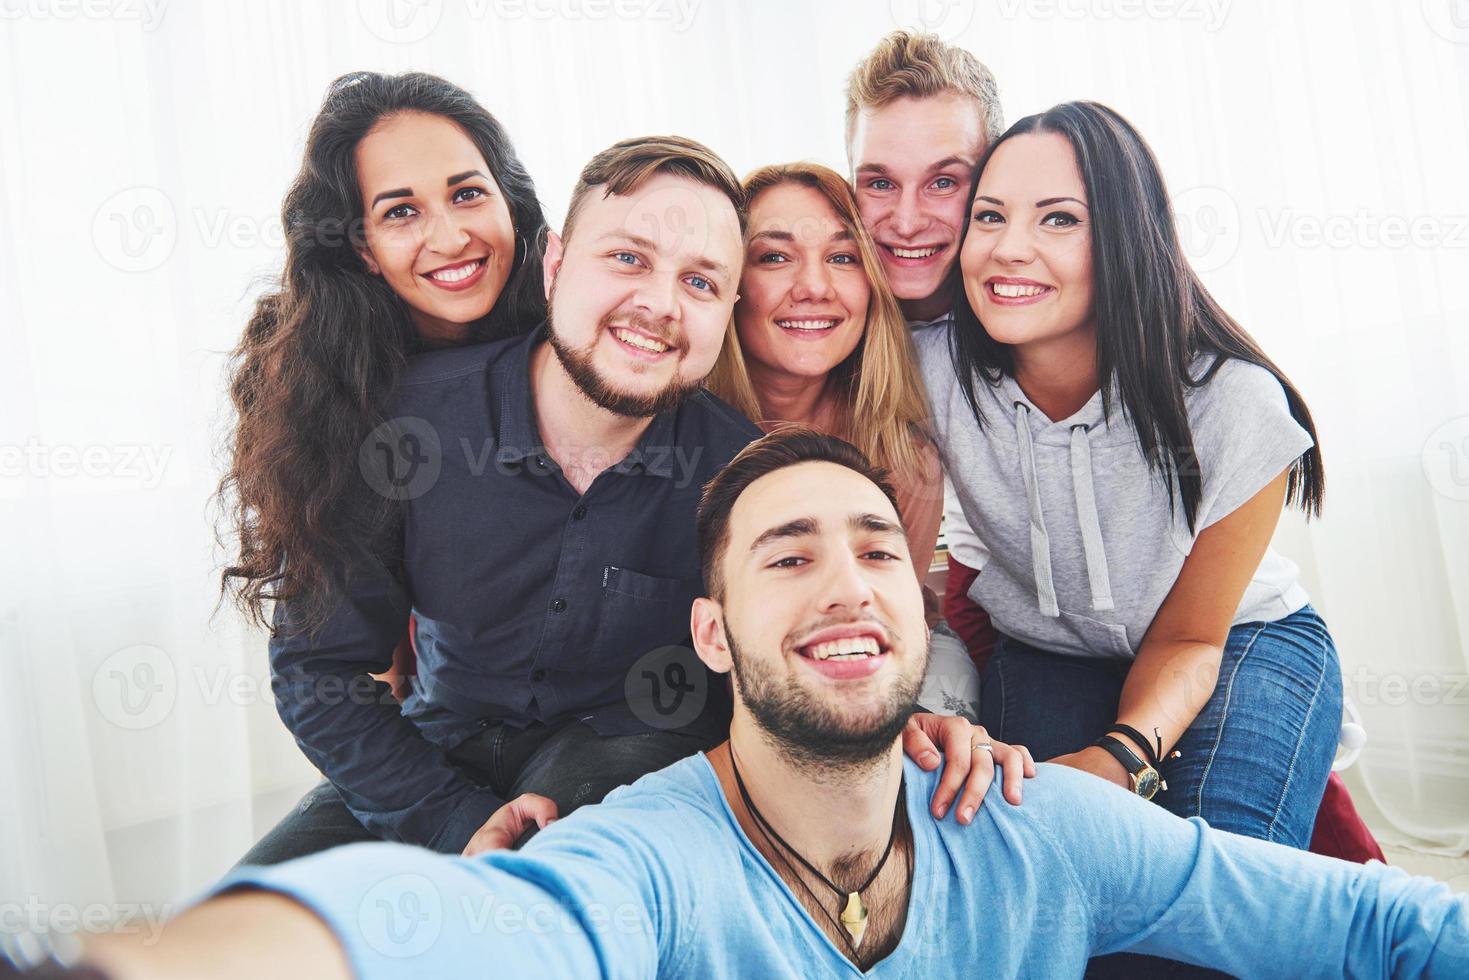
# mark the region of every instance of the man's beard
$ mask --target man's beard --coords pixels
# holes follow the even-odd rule
[[[724,629],[741,700],[769,739],[795,766],[821,773],[833,769],[860,769],[878,760],[891,749],[916,709],[916,700],[929,659],[929,650],[924,647],[921,668],[915,675],[896,678],[872,718],[857,722],[812,698],[808,690],[791,682],[786,672],[757,659],[746,659],[735,644],[727,615]]]
[[[593,363],[592,349],[601,333],[610,332],[614,324],[612,315],[604,317],[598,327],[598,333],[587,348],[579,350],[571,347],[557,333],[553,318],[548,310],[548,338],[557,359],[581,392],[600,408],[626,418],[649,418],[677,407],[693,392],[702,386],[702,381],[682,382],[676,377],[661,390],[650,394],[635,394],[619,389],[598,371]],[[650,324],[635,318],[622,318],[629,325],[656,335],[663,333]],[[554,306],[554,287],[552,298]]]

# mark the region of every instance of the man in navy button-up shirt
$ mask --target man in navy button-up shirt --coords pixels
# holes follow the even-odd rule
[[[345,842],[377,838],[409,842],[452,853],[509,845],[524,831],[725,737],[728,692],[706,672],[688,644],[691,601],[702,592],[694,518],[702,486],[760,430],[700,387],[722,345],[736,295],[742,257],[743,196],[736,179],[713,153],[689,140],[659,138],[622,142],[592,159],[574,193],[562,239],[552,234],[545,261],[551,320],[523,338],[423,355],[410,365],[389,416],[361,451],[362,476],[401,509],[401,530],[382,557],[339,574],[327,621],[316,630],[300,630],[289,603],[279,606],[270,651],[279,712],[303,750],[328,779],[246,856],[245,863],[271,863]],[[402,707],[364,676],[386,671],[412,612],[416,623],[417,676]]]

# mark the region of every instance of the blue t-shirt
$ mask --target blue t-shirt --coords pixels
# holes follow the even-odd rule
[[[1469,976],[1469,897],[1453,895],[1446,885],[1379,864],[1351,864],[1212,829],[1200,819],[1183,820],[1087,773],[1041,764],[1018,808],[1002,799],[999,773],[972,826],[933,820],[926,809],[937,778],[904,759],[915,861],[908,917],[898,948],[867,972],[872,977],[1080,977],[1090,956],[1130,949],[1213,966],[1241,976]],[[250,884],[287,894],[317,912],[343,944],[357,977],[773,977],[860,976],[741,830],[705,756],[696,754],[553,824],[522,850],[462,859],[388,842],[350,845],[276,867],[238,869],[212,891]]]

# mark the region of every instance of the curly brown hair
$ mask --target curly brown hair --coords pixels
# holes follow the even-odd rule
[[[269,626],[268,605],[290,601],[293,621],[309,629],[325,619],[328,590],[353,562],[381,555],[395,516],[394,502],[372,491],[358,470],[358,448],[380,423],[409,356],[425,347],[402,300],[383,280],[370,274],[360,257],[364,215],[355,162],[356,145],[380,120],[397,113],[420,112],[443,117],[459,125],[480,150],[506,200],[518,238],[515,265],[494,309],[468,329],[469,343],[523,333],[545,318],[542,267],[547,224],[532,182],[500,123],[467,92],[445,80],[422,72],[391,75],[359,71],[334,80],[310,129],[301,166],[282,203],[287,258],[277,286],[260,298],[231,361],[230,394],[238,420],[226,447],[228,463],[215,499],[227,526],[220,538],[238,542],[238,552],[221,573],[221,598],[228,596],[256,625]]]

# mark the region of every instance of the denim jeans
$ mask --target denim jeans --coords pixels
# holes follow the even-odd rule
[[[1215,828],[1306,850],[1335,753],[1342,716],[1341,673],[1334,644],[1322,619],[1310,605],[1278,621],[1245,623],[1230,629],[1217,678],[1199,678],[1214,685],[1211,697],[1176,746],[1183,756],[1162,766],[1162,775],[1169,787],[1153,800],[1179,817],[1200,816]],[[980,721],[994,738],[1025,745],[1039,761],[1092,745],[1116,719],[1120,694],[1130,663],[1051,654],[1002,635],[982,679]],[[1088,976],[1204,976],[1183,965],[1123,954],[1094,961]]]
[[[575,721],[556,726],[534,725],[522,731],[499,723],[483,730],[448,752],[448,759],[460,767],[468,778],[508,801],[525,793],[537,793],[555,801],[561,817],[583,805],[598,802],[610,791],[697,752],[709,749],[723,739],[680,731],[660,731],[618,736],[601,736],[585,724]],[[330,781],[324,781],[304,795],[300,803],[245,854],[238,864],[273,865],[344,844],[378,839],[356,819]],[[518,847],[535,834],[534,827],[517,842]]]

